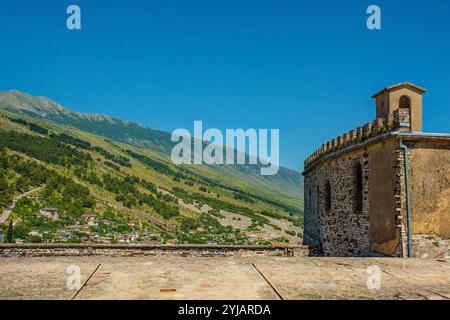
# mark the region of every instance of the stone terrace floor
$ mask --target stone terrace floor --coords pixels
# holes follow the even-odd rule
[[[450,260],[429,260],[386,258],[343,258],[255,256],[251,257],[187,257],[166,255],[147,257],[118,257],[96,256],[61,257],[0,257],[0,299],[256,299],[450,299]],[[76,265],[80,267],[82,288],[78,290],[67,290],[67,266]],[[368,275],[367,268],[374,265],[381,269],[381,289],[368,289],[367,284]]]

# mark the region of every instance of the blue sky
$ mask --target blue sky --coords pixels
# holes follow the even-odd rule
[[[63,1],[15,1],[2,1],[0,13],[0,90],[17,89],[36,95],[45,95],[76,111],[108,114],[142,123],[153,128],[169,131],[179,128],[193,129],[193,120],[202,120],[204,128],[280,128],[280,152],[282,165],[298,170],[302,170],[304,158],[324,142],[373,119],[375,115],[374,103],[369,96],[388,85],[408,80],[428,89],[424,99],[424,130],[434,132],[450,132],[450,2],[446,0],[424,1],[301,1],[191,0]],[[66,8],[71,4],[80,5],[82,12],[82,31],[69,31],[66,27]],[[382,29],[374,32],[366,28],[366,8],[371,4],[380,5],[382,13]]]

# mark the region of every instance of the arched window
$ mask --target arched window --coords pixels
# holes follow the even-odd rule
[[[320,189],[318,185],[317,187],[316,202],[316,206],[317,214],[320,214]]]
[[[409,127],[411,127],[412,120],[411,107],[411,100],[409,96],[405,95],[402,95],[399,102],[399,107],[400,111],[404,111],[402,113],[402,118],[401,122],[408,123],[409,123]]]
[[[399,103],[399,108],[404,108],[409,109],[411,106],[411,100],[409,96],[404,95],[402,96],[401,97]]]
[[[308,205],[308,212],[311,213],[312,205],[312,192],[310,187],[309,190]]]
[[[363,178],[362,167],[360,163],[358,162],[356,166],[355,180],[355,205],[356,211],[362,211],[363,207]]]
[[[326,210],[330,210],[332,206],[331,193],[331,186],[329,181],[327,181],[325,187],[325,206]]]

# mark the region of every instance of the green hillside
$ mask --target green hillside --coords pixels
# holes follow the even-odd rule
[[[138,148],[148,149],[169,157],[173,146],[170,133],[151,129],[139,124],[105,115],[84,114],[68,110],[59,104],[46,97],[37,97],[15,90],[0,93],[0,107],[13,112],[28,115],[34,118],[47,119],[59,124],[68,125],[78,129],[132,145]],[[202,166],[202,170],[206,170],[205,175],[213,175],[215,179],[219,179],[231,184],[237,183],[241,187],[251,187],[270,194],[277,194],[297,199],[303,199],[303,180],[298,172],[281,167],[278,174],[271,176],[260,176],[260,166],[254,165],[218,165],[206,167]]]
[[[261,177],[256,166],[174,166],[168,157],[172,144],[168,133],[150,129],[140,125],[106,116],[90,115],[72,112],[47,98],[36,97],[16,91],[0,92],[0,214],[7,216],[7,208],[14,204],[11,215],[0,226],[6,230],[9,220],[14,220],[15,240],[26,242],[175,243],[207,243],[230,244],[300,242],[302,234],[302,183],[299,173],[283,168],[275,177]],[[50,216],[45,208],[57,209],[57,216]]]

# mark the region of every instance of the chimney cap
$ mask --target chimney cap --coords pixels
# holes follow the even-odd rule
[[[422,87],[416,85],[409,82],[403,82],[393,85],[389,86],[383,89],[377,93],[372,96],[372,98],[376,98],[378,95],[383,94],[384,94],[400,87],[411,87],[417,90],[422,94],[426,92],[427,90]]]

